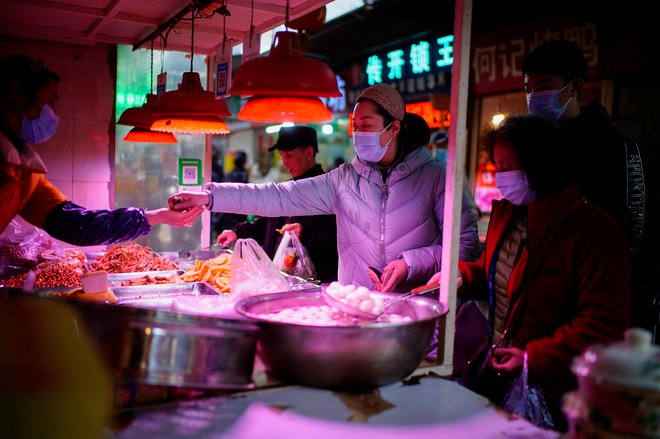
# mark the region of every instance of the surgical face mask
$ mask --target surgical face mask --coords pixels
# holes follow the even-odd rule
[[[379,162],[384,156],[393,137],[388,142],[385,146],[380,146],[380,135],[388,129],[391,123],[379,132],[370,132],[354,131],[353,136],[353,144],[358,157],[362,160],[374,163]]]
[[[27,144],[36,144],[44,142],[53,137],[57,129],[59,121],[59,117],[50,106],[46,104],[42,108],[40,115],[35,119],[29,119],[23,116],[20,136]]]
[[[529,115],[530,114],[545,116],[557,120],[562,115],[566,108],[573,98],[573,96],[571,96],[564,106],[560,106],[558,98],[558,94],[572,84],[572,81],[559,90],[553,90],[538,92],[531,92],[526,95]]]
[[[526,205],[534,201],[536,197],[536,194],[529,186],[526,174],[523,170],[513,170],[515,171],[503,172],[496,172],[495,177],[495,182],[503,197],[515,205]]]

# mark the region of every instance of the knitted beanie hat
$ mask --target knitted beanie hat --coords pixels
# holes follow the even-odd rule
[[[391,86],[383,83],[379,83],[368,88],[362,92],[358,98],[358,102],[362,98],[367,98],[372,100],[382,107],[395,119],[399,121],[403,120],[405,113],[405,106],[401,95]]]

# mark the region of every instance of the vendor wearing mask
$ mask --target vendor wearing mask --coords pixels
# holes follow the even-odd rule
[[[45,178],[46,166],[31,145],[46,142],[55,135],[59,122],[57,111],[60,77],[39,61],[23,55],[12,55],[0,59],[0,207],[0,232],[4,231],[15,216],[19,215],[32,224],[43,229],[55,238],[76,245],[98,245],[131,240],[149,232],[152,225],[163,223],[179,226],[190,224],[199,214],[201,209],[175,212],[164,209],[150,211],[134,208],[125,208],[112,211],[104,210],[88,210],[72,202]]]
[[[354,109],[354,146],[358,156],[351,162],[320,176],[275,184],[213,184],[204,193],[180,193],[170,197],[170,204],[182,209],[204,206],[212,210],[269,216],[336,214],[339,261],[338,281],[343,284],[372,287],[374,283],[368,274],[368,266],[382,270],[382,291],[406,291],[425,282],[441,265],[442,235],[445,188],[445,166],[434,159],[425,145],[429,140],[429,127],[421,117],[406,112],[402,98],[394,88],[385,84],[378,84],[365,90],[358,99]],[[460,257],[465,260],[473,260],[479,248],[476,219],[468,208],[464,207],[461,218]]]

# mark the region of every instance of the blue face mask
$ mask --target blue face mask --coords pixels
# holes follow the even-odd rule
[[[57,129],[59,121],[59,117],[50,106],[46,104],[42,108],[40,115],[35,119],[29,119],[23,116],[20,136],[27,144],[36,144],[44,142],[53,137]]]
[[[362,160],[374,163],[379,162],[384,156],[393,137],[388,142],[385,146],[380,146],[380,134],[387,130],[391,124],[391,123],[379,132],[370,132],[354,131],[353,136],[353,144],[358,157]]]
[[[496,172],[495,177],[495,182],[503,197],[515,205],[526,205],[532,202],[536,199],[536,193],[530,188],[526,174],[523,170],[513,170],[515,171],[503,172]]]
[[[553,90],[538,92],[531,92],[526,95],[528,110],[529,114],[544,116],[557,120],[562,115],[566,108],[573,98],[573,96],[571,96],[564,106],[560,106],[558,98],[558,94],[572,84],[572,81],[559,90]]]

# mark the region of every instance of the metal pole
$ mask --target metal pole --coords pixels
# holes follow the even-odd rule
[[[453,372],[453,352],[455,331],[456,299],[456,287],[459,251],[462,197],[467,140],[467,114],[472,6],[472,0],[455,0],[454,39],[450,109],[452,120],[449,131],[447,166],[445,185],[445,200],[441,276],[440,302],[449,309],[446,319],[444,334],[444,347],[442,361],[439,373],[447,376]]]

